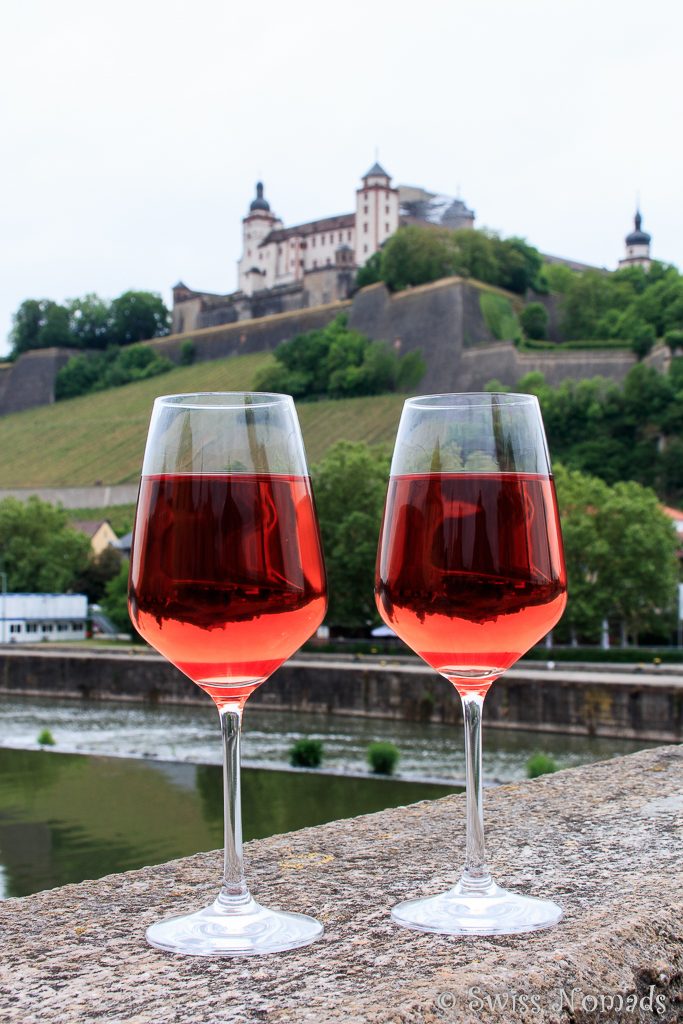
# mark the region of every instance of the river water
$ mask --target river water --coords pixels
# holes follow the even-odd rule
[[[222,789],[218,719],[207,698],[207,708],[0,697],[0,897],[21,896],[43,889],[165,861],[222,845]],[[252,839],[444,795],[456,789],[464,774],[461,731],[446,726],[247,709],[244,734],[243,809],[245,839]],[[632,742],[489,730],[485,736],[485,779],[490,783],[525,778],[527,758],[539,748],[553,755],[562,768],[628,752],[646,745]],[[371,777],[366,764],[367,744],[378,739],[393,741],[402,752],[397,779]],[[287,768],[290,744],[305,735],[323,740],[326,773]],[[49,728],[57,745],[38,749],[38,733]],[[461,820],[454,822],[454,833],[464,828]]]
[[[222,762],[218,717],[208,697],[205,706],[152,705],[6,697],[0,696],[0,746],[36,750],[39,731],[49,727],[58,751],[213,764]],[[289,749],[295,740],[305,736],[323,740],[325,771],[367,774],[366,753],[368,744],[376,740],[391,740],[400,750],[397,777],[460,784],[464,781],[464,757],[462,729],[438,724],[414,723],[336,715],[273,711],[246,707],[243,735],[243,765],[286,769]],[[487,728],[484,712],[484,782],[507,782],[526,778],[526,760],[538,750],[552,755],[561,769],[628,753],[656,743]]]

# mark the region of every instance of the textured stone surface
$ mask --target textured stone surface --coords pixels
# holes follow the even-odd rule
[[[211,853],[1,904],[0,1020],[7,1024],[42,1024],[101,1021],[135,1024],[210,1024],[268,1022],[275,1024],[420,1024],[430,1022],[582,1022],[680,1021],[683,1017],[683,880],[681,868],[683,749],[670,746],[488,792],[486,802],[489,859],[498,881],[524,892],[554,898],[564,906],[566,916],[554,930],[513,937],[444,937],[403,930],[390,923],[389,908],[398,900],[439,891],[456,881],[463,848],[463,797],[454,797],[276,837],[248,845],[248,868],[254,894],[267,905],[313,913],[325,923],[326,935],[312,947],[254,960],[214,960],[166,955],[145,945],[144,928],[159,917],[196,909],[213,898],[221,857]],[[638,1008],[607,1009],[619,997]],[[660,1016],[648,1007],[664,1006]]]

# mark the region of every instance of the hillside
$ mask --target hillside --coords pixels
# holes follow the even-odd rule
[[[156,395],[194,391],[250,390],[256,370],[272,360],[271,354],[257,353],[178,368],[156,378],[0,418],[0,487],[77,486],[134,482],[139,473],[152,403]],[[401,394],[302,404],[298,408],[309,460],[313,463],[339,438],[372,442],[393,442],[403,401]]]

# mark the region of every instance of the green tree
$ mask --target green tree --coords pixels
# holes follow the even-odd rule
[[[520,315],[520,320],[521,326],[525,334],[529,339],[540,340],[547,338],[548,321],[549,319],[546,308],[540,302],[532,302],[525,306]]]
[[[328,622],[331,626],[349,629],[364,627],[378,619],[373,596],[375,560],[390,461],[388,451],[371,448],[365,444],[340,441],[331,448],[313,470],[314,488],[328,574],[329,596]]]
[[[66,511],[31,496],[26,503],[10,497],[0,502],[0,563],[7,576],[8,590],[16,592],[65,592],[74,589],[76,581],[87,566],[90,546],[88,538],[69,527]]]
[[[69,328],[69,314],[66,308],[51,300],[45,299],[40,300],[28,299],[23,302],[13,317],[13,325],[10,333],[11,357],[15,358],[27,351],[54,346],[68,346],[73,344]]]
[[[106,349],[113,341],[113,332],[111,304],[94,294],[90,293],[81,298],[70,300],[67,306],[69,318],[69,325],[72,343],[83,349]]]
[[[675,530],[653,491],[634,482],[620,482],[611,488],[595,477],[557,466],[555,474],[568,574],[568,601],[564,624],[568,625],[573,635],[592,640],[597,639],[603,618],[621,623],[624,637],[629,636],[635,644],[639,635],[664,623],[669,625],[675,600],[678,575],[677,540]]]
[[[131,622],[128,611],[128,580],[129,564],[128,560],[122,560],[118,573],[109,580],[106,584],[101,604],[104,611],[121,632],[131,632]]]
[[[574,470],[568,470],[558,463],[554,473],[561,521],[568,581],[568,601],[562,625],[568,627],[572,638],[596,641],[599,637],[602,620],[606,617],[609,606],[608,595],[605,591],[606,578],[599,576],[599,569],[605,562],[604,542],[598,530],[598,515],[607,498],[607,486],[603,481]]]
[[[170,314],[159,294],[142,291],[127,291],[112,302],[111,307],[112,329],[112,339],[116,344],[125,345],[162,336],[169,333]]]
[[[425,228],[414,225],[400,228],[386,243],[382,251],[381,266],[382,278],[392,291],[402,290],[409,286],[421,285],[455,273],[455,253],[451,233],[447,229]]]
[[[672,522],[663,511],[655,492],[632,481],[619,483],[609,489],[598,516],[598,532],[603,543],[602,556],[598,564],[598,575],[604,578],[609,597],[608,613],[622,624],[623,634],[636,644],[640,634],[652,629],[663,619],[673,625],[672,614],[677,597],[678,567],[678,539]]]
[[[99,603],[103,598],[106,586],[110,580],[118,575],[121,569],[122,557],[119,551],[115,548],[108,546],[99,555],[89,557],[87,564],[74,580],[74,588],[77,592],[87,594],[89,604]]]
[[[381,270],[382,254],[380,250],[373,254],[359,270],[356,275],[356,287],[361,288],[382,281]]]

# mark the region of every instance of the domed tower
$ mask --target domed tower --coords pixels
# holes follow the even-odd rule
[[[256,195],[250,204],[248,215],[243,220],[243,249],[242,256],[238,263],[238,289],[250,295],[254,291],[271,286],[274,270],[271,247],[261,245],[273,229],[283,226],[281,222],[272,212],[269,203],[264,196],[264,187],[262,181],[256,184]]]
[[[619,263],[619,268],[634,266],[640,266],[647,270],[651,267],[650,249],[651,235],[642,230],[642,218],[639,210],[636,210],[634,222],[634,230],[626,236],[625,243],[626,247],[625,256]]]

